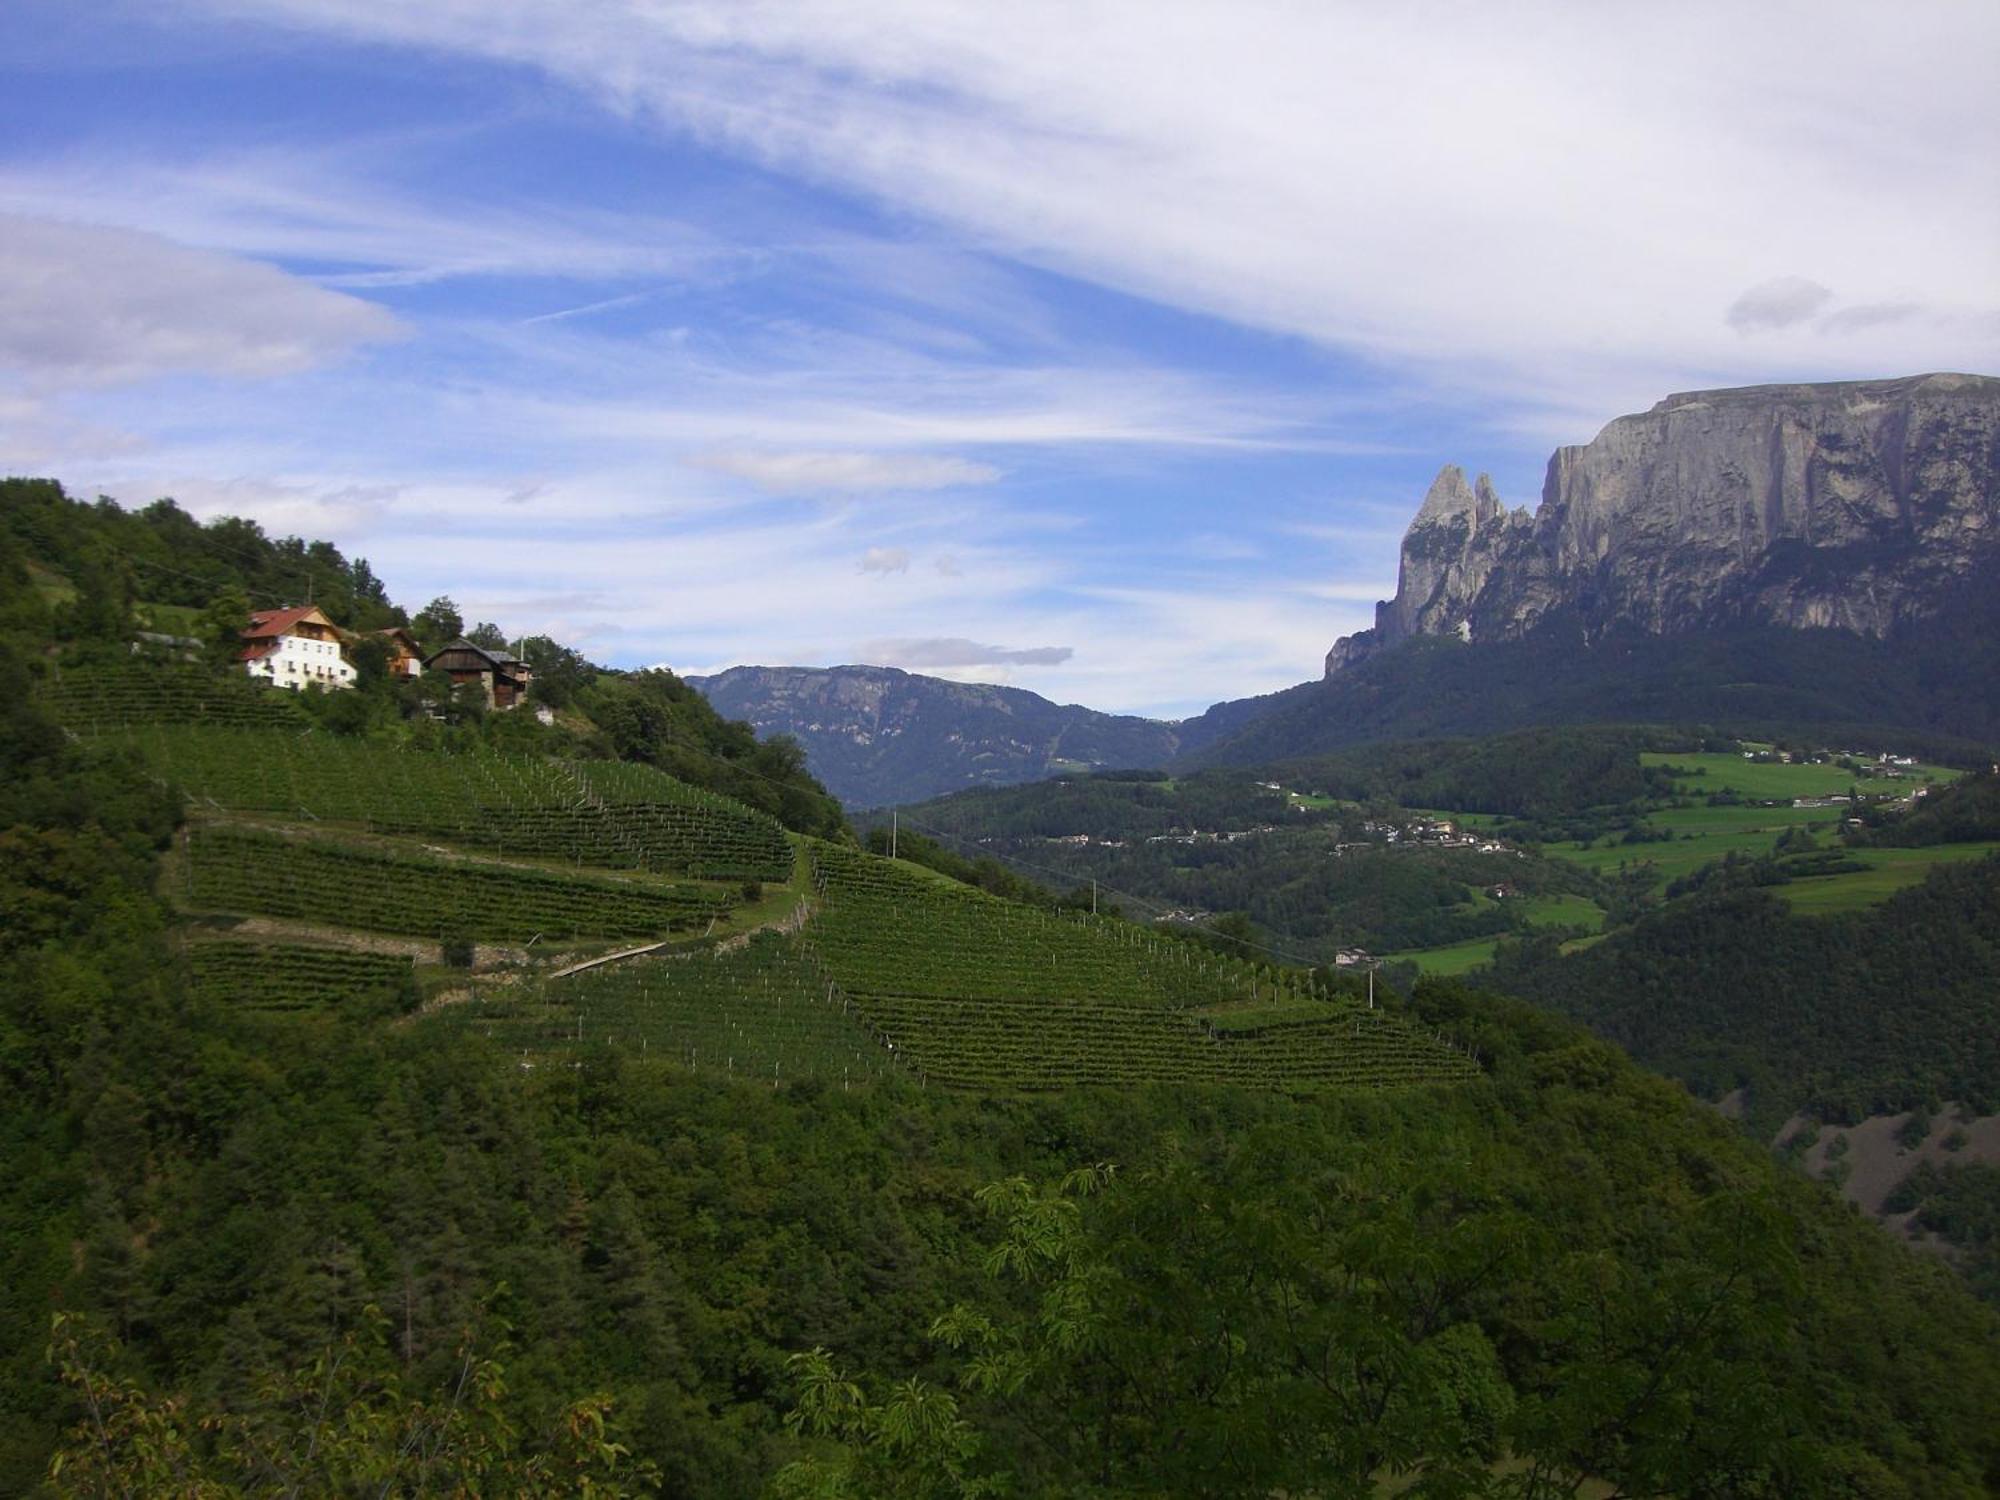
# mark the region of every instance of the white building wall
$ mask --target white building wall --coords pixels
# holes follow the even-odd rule
[[[280,636],[276,649],[267,655],[246,663],[248,675],[265,679],[278,686],[297,690],[308,687],[329,689],[353,687],[356,670],[345,658],[337,641],[319,641],[300,635]]]

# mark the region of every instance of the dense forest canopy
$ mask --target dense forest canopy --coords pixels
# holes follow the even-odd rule
[[[1748,1090],[1756,1118],[1771,1128],[1797,1110],[1842,1123],[1954,1100],[1982,1114],[2000,1112],[2000,859],[1944,866],[1922,884],[1869,911],[1799,918],[1763,888],[1728,885],[1672,905],[1581,953],[1562,956],[1547,939],[1502,946],[1490,982],[1579,1020],[1712,1100],[1740,1087]]]

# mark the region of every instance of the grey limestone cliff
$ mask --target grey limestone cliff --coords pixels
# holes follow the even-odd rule
[[[1539,508],[1507,511],[1483,474],[1471,487],[1456,466],[1442,470],[1404,538],[1396,597],[1378,606],[1375,628],[1337,642],[1327,657],[1327,675],[1409,637],[1453,635],[1475,642],[1516,638],[1557,613],[1572,615],[1590,633],[1625,627],[1656,635],[1746,624],[1838,628],[1876,637],[1933,612],[1962,588],[2000,575],[2000,378],[1935,373],[1896,380],[1758,387],[1671,395],[1648,412],[1614,419],[1589,445],[1559,448],[1550,460]]]

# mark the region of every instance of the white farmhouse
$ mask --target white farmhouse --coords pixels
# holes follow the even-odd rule
[[[315,605],[254,613],[249,628],[242,632],[245,643],[241,656],[248,676],[294,690],[306,688],[332,689],[353,687],[357,672],[344,656],[340,631]]]

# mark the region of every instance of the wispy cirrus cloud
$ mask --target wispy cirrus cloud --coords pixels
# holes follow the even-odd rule
[[[1001,477],[1001,469],[949,455],[891,454],[862,452],[722,450],[694,455],[691,465],[744,479],[767,493],[782,495],[848,495],[892,491],[922,491],[992,484]]]
[[[1957,5],[1777,4],[1750,11],[1709,0],[1585,28],[1559,3],[1477,13],[1438,3],[1372,11],[1266,3],[1166,10],[1138,0],[1060,6],[755,5],[606,3],[584,10],[546,0],[227,0],[230,14],[540,68],[625,116],[726,144],[763,165],[875,197],[1019,259],[1184,307],[1426,369],[1490,370],[1494,389],[1563,379],[1568,393],[1615,384],[1617,406],[1655,397],[1681,370],[1765,376],[1773,364],[1831,375],[1981,363],[2000,352],[1990,315],[2000,303],[2000,195],[1963,190],[1989,178],[2000,130],[1990,109],[2000,12]],[[1716,317],[1773,261],[1866,307],[1916,299],[1931,313],[1919,333],[1890,322],[1842,326],[1835,341],[1790,318],[1751,351]],[[1806,31],[1815,42],[1811,69],[1789,66]],[[1875,105],[1863,134],[1851,103],[1864,95]]]
[[[951,668],[959,669],[989,666],[1055,666],[1067,662],[1075,655],[1074,647],[1062,646],[1015,648],[985,644],[960,637],[937,637],[929,638],[880,638],[863,642],[858,649],[860,660],[873,664],[931,670]]]
[[[365,143],[253,150],[231,147],[182,158],[136,150],[110,154],[55,153],[0,165],[0,211],[142,229],[188,244],[312,268],[318,281],[356,291],[421,286],[463,278],[552,277],[583,280],[708,275],[754,255],[748,248],[684,219],[660,213],[563,202],[496,203],[431,187],[399,186],[373,157],[411,150],[407,142],[385,141],[378,149]]]

